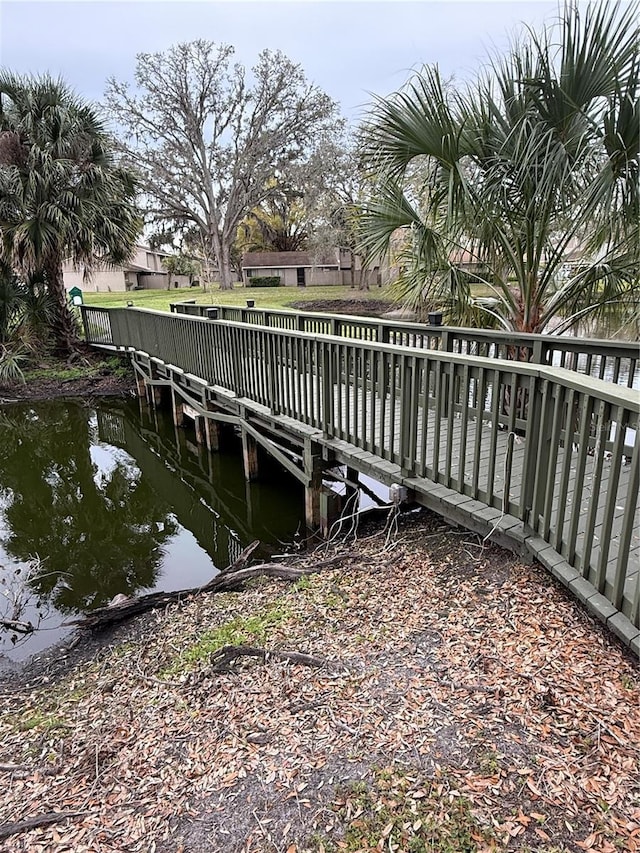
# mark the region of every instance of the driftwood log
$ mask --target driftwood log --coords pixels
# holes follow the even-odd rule
[[[143,596],[127,599],[118,603],[99,608],[79,619],[70,621],[64,624],[97,630],[101,630],[153,609],[158,609],[196,594],[226,592],[240,590],[248,580],[259,578],[275,578],[294,582],[303,577],[334,566],[345,559],[348,555],[344,554],[310,564],[288,565],[281,563],[262,563],[248,567],[244,565],[259,543],[252,543],[229,568],[222,571],[203,586],[165,592],[151,593]]]

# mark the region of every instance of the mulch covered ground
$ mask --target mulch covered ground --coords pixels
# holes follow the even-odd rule
[[[0,843],[5,851],[208,853],[219,851],[444,851],[640,851],[640,667],[620,645],[587,616],[541,568],[521,565],[513,556],[494,547],[483,548],[471,534],[447,528],[423,511],[392,527],[328,549],[344,553],[339,565],[296,582],[254,581],[242,592],[197,596],[117,630],[95,656],[69,667],[38,671],[35,685],[8,684],[0,701],[0,827],[55,812],[71,813],[47,826],[18,832]],[[228,645],[307,653],[317,660],[301,663],[241,656],[221,672],[216,648]]]

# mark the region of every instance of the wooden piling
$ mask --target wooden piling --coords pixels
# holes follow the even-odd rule
[[[319,494],[320,511],[319,528],[321,533],[324,538],[328,537],[333,525],[340,516],[342,503],[340,494],[327,487],[322,486]]]
[[[181,427],[184,421],[183,402],[181,397],[176,392],[174,388],[171,389],[172,407],[174,425],[177,427]]]
[[[204,419],[205,441],[207,448],[210,452],[218,452],[220,448],[220,423],[208,417]]]
[[[246,430],[242,429],[242,447],[244,471],[246,481],[249,482],[256,480],[258,476],[258,446],[256,441]]]
[[[303,455],[304,470],[309,483],[305,487],[305,519],[307,528],[312,531],[321,528],[321,507],[322,473],[323,468],[322,449],[318,444],[307,439],[304,446]]]
[[[203,416],[199,416],[194,419],[194,426],[195,432],[196,442],[199,447],[206,444],[206,421],[207,419]]]

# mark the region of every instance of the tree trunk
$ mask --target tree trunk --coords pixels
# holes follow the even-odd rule
[[[222,244],[219,256],[220,280],[220,290],[233,290],[233,281],[231,267],[229,246]]]
[[[369,290],[369,271],[364,261],[361,265],[359,273],[359,290]],[[355,253],[354,255],[354,266],[355,264]]]
[[[62,260],[58,257],[53,257],[46,268],[46,278],[47,288],[53,303],[53,316],[51,324],[51,331],[56,352],[65,355],[75,351],[78,347],[79,341],[76,324],[70,310],[64,284],[62,268]]]
[[[210,241],[213,252],[217,262],[220,280],[219,284],[221,290],[231,290],[233,287],[230,258],[231,252],[231,247],[225,240],[225,233],[212,228],[210,235]]]

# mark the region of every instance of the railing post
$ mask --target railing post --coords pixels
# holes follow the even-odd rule
[[[415,401],[411,400],[412,376],[412,367],[409,357],[405,355],[402,359],[400,369],[401,373],[400,396],[401,403],[400,416],[399,445],[399,457],[403,476],[410,476],[415,460],[408,459],[408,453],[410,442],[410,433],[411,419],[416,417],[416,410]]]
[[[532,363],[539,365],[543,365],[543,344],[542,340],[538,339],[534,341],[532,349]]]
[[[440,339],[441,343],[440,350],[444,352],[453,352],[453,337],[449,330],[445,328],[442,332]]]
[[[87,314],[86,316],[87,307],[81,304],[80,309],[82,320],[85,341],[88,345],[90,343],[89,339],[89,335],[87,323]]]
[[[378,324],[377,329],[377,338],[378,342],[383,343],[389,343],[390,339],[390,330],[388,325],[384,324]]]
[[[531,376],[527,397],[527,417],[525,431],[525,451],[522,475],[521,499],[519,515],[521,520],[535,532],[539,529],[539,515],[544,504],[545,485],[551,456],[552,418],[552,387],[548,380],[541,380],[536,376]]]
[[[453,377],[450,377],[446,371],[442,374],[442,387],[441,389],[443,405],[442,410],[442,415],[445,419],[449,417],[449,408],[448,404],[449,398],[449,383],[453,381]],[[452,352],[454,339],[452,334],[445,328],[442,333],[441,338],[441,351],[446,352]]]
[[[322,348],[322,425],[324,437],[331,437],[333,434],[332,424],[333,380],[331,366],[331,346],[326,342],[321,344]],[[342,390],[338,387],[338,394]]]
[[[265,344],[264,349],[267,355],[267,365],[268,391],[271,411],[275,415],[280,414],[279,410],[277,390],[278,390],[276,374],[277,363],[276,342],[277,339],[273,334],[265,335]]]
[[[241,363],[242,356],[238,342],[238,338],[237,329],[233,329],[229,327],[222,327],[224,334],[221,344],[224,346],[225,342],[224,337],[230,354],[229,362],[231,369],[231,373],[229,380],[232,386],[231,390],[239,397],[243,396],[243,392],[241,378]]]

